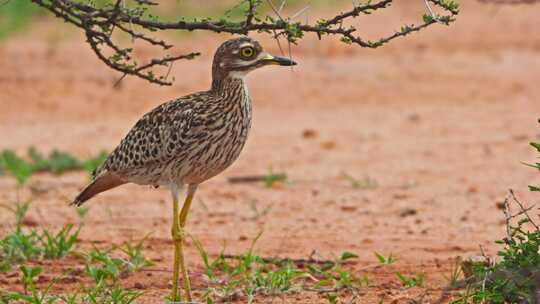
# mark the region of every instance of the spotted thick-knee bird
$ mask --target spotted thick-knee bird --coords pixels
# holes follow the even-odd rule
[[[173,201],[173,213],[172,234],[175,246],[171,300],[180,301],[182,297],[178,290],[178,278],[181,271],[186,301],[192,301],[189,278],[184,261],[183,250],[184,228],[191,203],[198,185],[223,171],[237,159],[246,141],[250,127],[252,114],[251,103],[244,77],[253,70],[269,65],[293,66],[295,62],[289,59],[270,55],[264,51],[258,42],[248,37],[242,37],[226,41],[217,50],[214,56],[212,71],[212,84],[209,90],[188,95],[162,104],[143,116],[128,133],[118,146],[109,156],[102,166],[96,170],[93,181],[74,199],[73,204],[79,206],[97,194],[126,183],[170,187]],[[179,213],[178,192],[187,184],[187,194],[181,211]]]

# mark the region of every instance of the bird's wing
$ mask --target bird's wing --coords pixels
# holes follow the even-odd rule
[[[174,156],[185,147],[187,139],[191,136],[197,124],[194,113],[199,104],[204,101],[206,92],[200,92],[162,104],[146,114],[140,119],[111,154],[104,163],[96,172],[95,177],[98,177],[106,172],[113,172],[121,177],[127,177],[143,169],[151,170],[159,166],[169,163]]]

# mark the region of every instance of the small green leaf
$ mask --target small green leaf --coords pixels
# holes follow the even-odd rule
[[[433,22],[434,18],[429,14],[424,14],[422,17],[422,18],[424,22],[425,23],[429,23]]]
[[[358,255],[354,253],[346,251],[341,254],[340,260],[344,261],[350,259],[358,258]]]
[[[540,152],[540,143],[531,142],[530,145],[532,146],[536,149],[537,149],[538,152]]]
[[[378,253],[379,252],[374,252],[374,253],[378,260],[380,264],[385,264],[386,262],[386,261],[385,257]]]

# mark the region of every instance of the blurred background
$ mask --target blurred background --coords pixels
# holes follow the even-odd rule
[[[218,254],[225,242],[232,253],[244,251],[260,229],[265,229],[257,246],[263,255],[301,257],[315,250],[323,256],[333,256],[346,249],[358,253],[361,266],[373,260],[373,251],[398,255],[401,269],[423,268],[431,282],[440,281],[452,258],[478,253],[478,244],[493,255],[495,248],[493,242],[505,232],[499,204],[511,187],[525,200],[538,200],[526,188],[539,180],[536,172],[520,163],[534,161],[535,153],[527,144],[539,138],[540,96],[540,18],[540,5],[490,5],[471,0],[461,0],[457,21],[449,26],[435,25],[375,50],[346,45],[332,38],[307,37],[291,47],[291,57],[300,64],[292,69],[267,68],[253,73],[247,79],[254,106],[254,120],[250,137],[241,158],[229,169],[200,187],[189,225],[190,232],[198,237],[210,253]],[[54,150],[63,151],[81,160],[92,160],[103,151],[111,151],[142,114],[165,101],[210,87],[212,53],[230,34],[168,32],[159,34],[175,45],[173,53],[202,52],[196,60],[176,62],[170,74],[177,80],[171,87],[161,87],[127,76],[118,87],[112,87],[121,75],[102,64],[89,48],[82,33],[26,0],[11,1],[0,6],[0,149],[9,149],[24,157],[31,146],[45,156]],[[108,243],[141,238],[151,232],[149,256],[166,268],[171,259],[169,194],[166,190],[127,185],[102,194],[89,203],[90,209],[80,236],[82,244],[96,242]],[[55,228],[77,220],[77,215],[67,204],[89,179],[87,172],[75,170],[61,174],[37,173],[29,179],[28,186],[17,191],[16,181],[5,174],[0,177],[0,202],[6,204],[21,199],[33,200],[28,222]],[[392,32],[404,24],[418,23],[426,10],[423,1],[398,1],[387,9],[354,20],[360,34],[367,39]],[[186,16],[235,16],[234,1],[172,1],[161,4],[156,12],[173,21],[178,12]],[[350,8],[350,1],[309,1],[310,9],[301,18],[312,20]],[[249,175],[281,174],[276,183],[232,184],[228,178]],[[254,34],[268,51],[280,55],[278,44],[268,36]],[[14,222],[10,213],[0,211],[0,232]],[[290,1],[284,12],[293,13],[305,7],[306,1]],[[201,265],[193,244],[186,249],[192,265]],[[137,49],[137,56],[144,59],[157,50],[144,48]],[[166,281],[166,274],[155,282]],[[156,289],[167,289],[165,282]]]

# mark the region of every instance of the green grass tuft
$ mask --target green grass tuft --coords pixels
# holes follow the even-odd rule
[[[105,161],[108,155],[106,152],[102,152],[95,156],[84,160],[81,160],[70,154],[59,150],[54,150],[46,157],[35,149],[34,147],[30,147],[27,152],[27,158],[19,157],[13,150],[3,150],[0,154],[0,171],[4,171],[16,178],[19,187],[24,186],[27,182],[31,175],[37,172],[50,172],[54,174],[59,175],[67,171],[80,170],[84,170],[90,174]]]
[[[253,303],[258,296],[274,297],[297,293],[301,291],[307,291],[325,294],[329,299],[333,297],[332,294],[338,291],[356,292],[363,284],[368,282],[367,278],[361,279],[343,267],[347,263],[356,259],[357,255],[350,252],[343,252],[336,260],[316,261],[311,259],[301,260],[270,258],[265,258],[255,254],[253,247],[260,234],[255,240],[251,248],[243,254],[234,256],[226,255],[222,252],[212,260],[199,241],[194,238],[194,243],[202,259],[205,270],[207,285],[203,293],[203,301],[210,303],[235,300],[239,297],[245,298],[246,303]]]
[[[379,187],[379,183],[374,179],[368,176],[366,176],[362,179],[358,179],[346,173],[343,173],[343,177],[348,181],[349,181],[352,188],[357,189],[370,190],[375,189]]]
[[[115,246],[106,250],[93,249],[87,253],[78,253],[73,251],[79,232],[80,228],[75,231],[72,225],[67,225],[55,234],[45,229],[39,231],[33,228],[26,232],[22,225],[23,219],[29,208],[29,204],[19,204],[12,211],[16,218],[15,229],[3,237],[0,241],[0,272],[10,270],[14,266],[19,264],[20,281],[24,290],[24,293],[4,291],[0,288],[0,304],[16,303],[21,304],[90,303],[97,304],[108,303],[129,304],[134,303],[144,292],[121,288],[119,282],[120,278],[154,264],[142,255],[144,239],[136,243],[126,242],[119,246]],[[59,278],[54,278],[44,289],[40,290],[34,284],[35,279],[43,272],[43,268],[24,265],[24,262],[35,259],[59,259],[72,252],[76,256],[83,256],[86,264],[86,274],[88,278],[92,279],[92,283],[87,286],[81,283],[79,290],[74,293],[56,295],[50,294],[50,290]]]
[[[133,245],[129,242],[125,242],[122,246],[113,246],[112,248],[105,250],[100,250],[95,247],[89,252],[84,255],[86,259],[86,273],[88,277],[92,278],[95,283],[98,284],[105,282],[109,284],[118,282],[121,277],[153,265],[153,263],[142,255],[142,246],[145,239],[144,239]],[[117,249],[124,253],[123,257],[116,255],[112,255]]]
[[[41,258],[46,259],[59,259],[64,257],[73,250],[79,234],[80,228],[74,229],[74,225],[67,225],[55,234],[46,229],[36,230],[38,229],[23,229],[22,224],[24,218],[29,208],[30,204],[26,203],[24,204],[17,204],[14,209],[6,208],[15,214],[16,222],[15,229],[0,238],[0,272],[5,272],[11,270],[12,266],[33,259]]]

